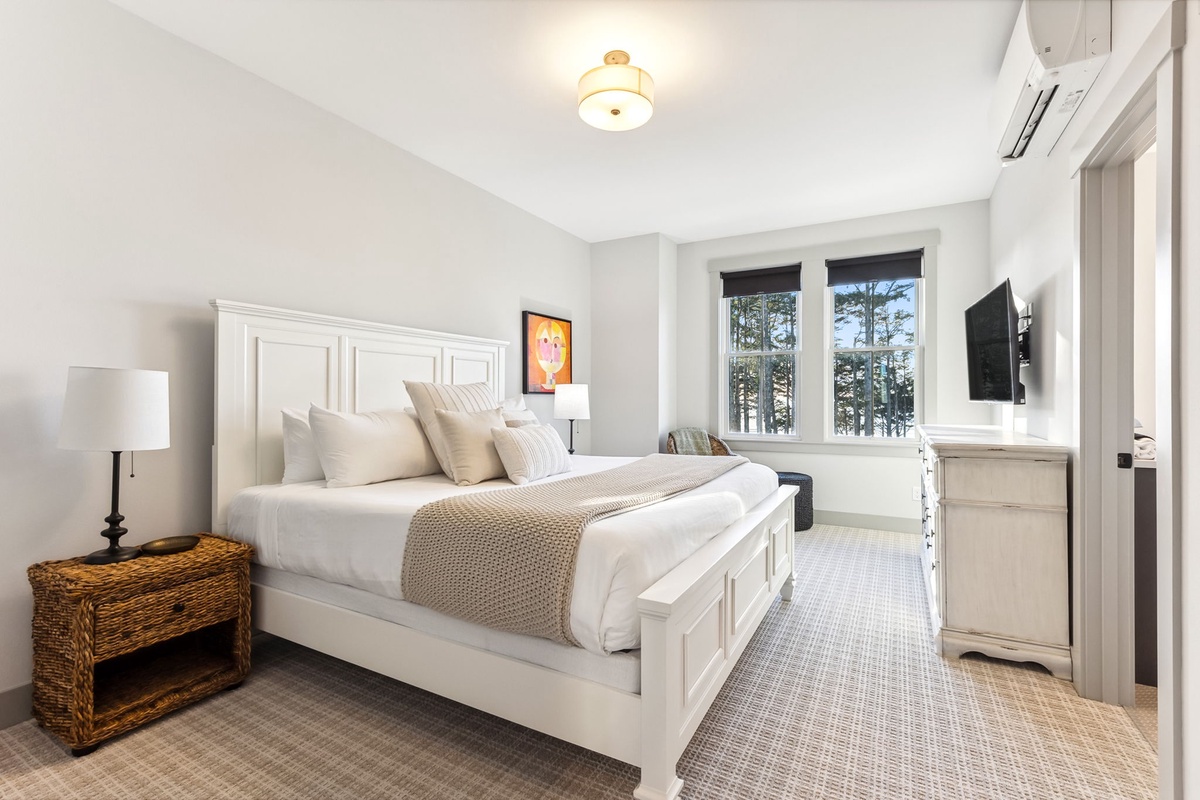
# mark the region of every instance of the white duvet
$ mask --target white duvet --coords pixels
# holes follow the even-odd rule
[[[388,598],[401,599],[400,578],[408,527],[416,510],[423,504],[452,495],[510,487],[508,480],[495,480],[461,488],[440,474],[357,487],[330,489],[322,482],[251,487],[236,494],[229,510],[229,535],[255,546],[257,561],[263,565],[355,587]],[[638,595],[777,488],[777,475],[765,466],[749,463],[738,466],[705,485],[662,502],[599,521],[586,528],[580,543],[571,607],[571,632],[585,649],[600,654],[639,647],[640,627],[636,603]],[[574,455],[574,471],[542,480],[548,482],[619,466],[636,459]]]

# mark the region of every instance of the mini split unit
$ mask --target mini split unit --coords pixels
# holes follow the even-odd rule
[[[1025,0],[1020,9],[996,87],[992,115],[993,126],[1001,133],[998,151],[1002,161],[1007,164],[1028,156],[1045,156],[1050,153],[1101,70],[1111,51],[1111,0]]]

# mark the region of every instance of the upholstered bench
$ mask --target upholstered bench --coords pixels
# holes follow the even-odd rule
[[[799,488],[795,498],[795,530],[809,530],[813,524],[813,484],[811,476],[802,473],[788,472],[778,472],[780,485],[793,485]]]

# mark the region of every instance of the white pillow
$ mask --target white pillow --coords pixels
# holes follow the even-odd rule
[[[282,422],[284,465],[282,483],[286,484],[322,480],[326,479],[318,456],[308,418],[307,412],[297,409],[282,409]]]
[[[516,485],[572,470],[570,456],[558,433],[549,425],[528,425],[523,427],[497,429],[492,431],[493,440],[508,477]]]
[[[330,488],[340,488],[432,474],[439,471],[438,463],[415,415],[399,410],[388,410],[354,414],[326,410],[313,405],[308,414],[318,455]]]
[[[501,401],[499,405],[502,411],[506,412],[515,411],[525,411],[527,408],[524,395],[515,395]]]
[[[460,486],[472,485],[482,481],[505,476],[505,469],[493,440],[493,429],[504,429],[503,413],[498,409],[487,409],[479,411],[453,411],[438,408],[435,412],[446,447],[451,469],[449,476]]]
[[[498,404],[492,391],[485,382],[458,385],[405,381],[405,386],[418,414],[425,433],[445,474],[454,477],[435,411],[439,409],[458,411],[477,411],[497,408]]]

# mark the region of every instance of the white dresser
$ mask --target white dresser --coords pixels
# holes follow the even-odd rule
[[[918,426],[921,443],[924,571],[937,647],[944,656],[976,652],[1003,659],[1038,662],[1060,678],[1071,678],[1067,504],[1067,448],[1045,440],[990,426]]]

